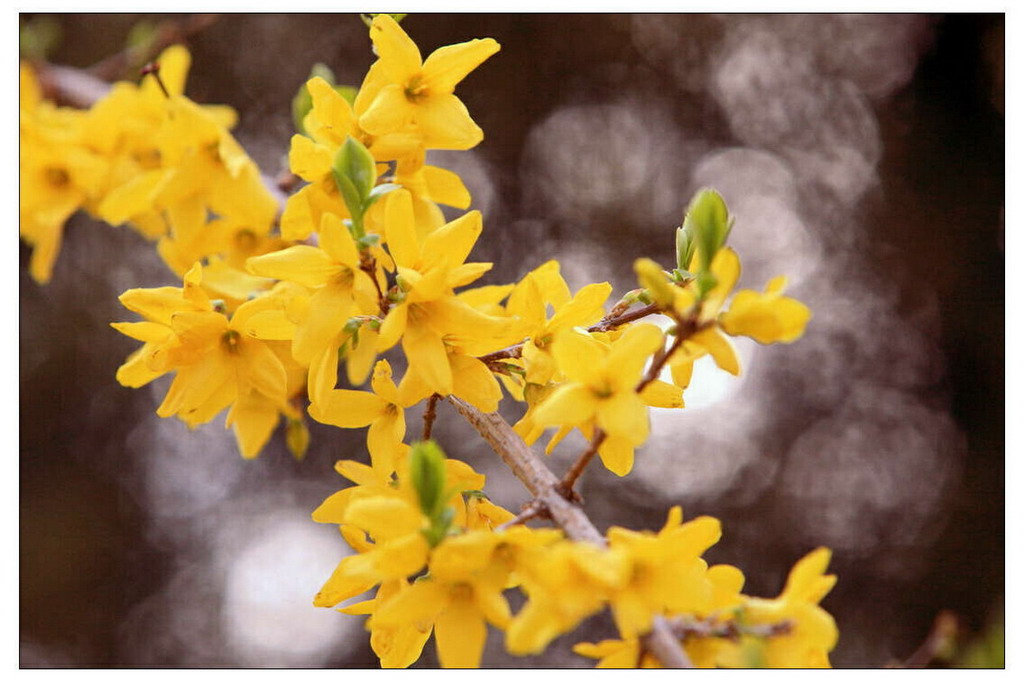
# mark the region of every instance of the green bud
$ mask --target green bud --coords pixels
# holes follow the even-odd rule
[[[692,263],[680,264],[680,269],[691,269],[708,270],[716,253],[724,244],[731,229],[731,221],[726,204],[720,195],[713,190],[703,189],[698,192],[690,202],[682,229],[685,234],[686,248],[682,256],[692,258],[696,252],[700,254],[700,268],[691,268]],[[678,260],[680,238],[677,232],[677,258]]]
[[[425,516],[433,520],[439,518],[445,504],[445,454],[434,441],[416,442],[412,447],[409,462],[410,477],[419,500],[421,509]]]
[[[289,450],[297,460],[302,460],[304,457],[308,448],[310,440],[310,433],[303,420],[299,419],[289,419],[286,428],[286,445]]]
[[[687,270],[692,259],[696,244],[692,237],[691,233],[680,226],[676,230],[676,258],[678,270]]]
[[[356,226],[356,238],[362,236],[362,217],[367,205],[367,200],[376,182],[377,173],[375,161],[367,148],[349,135],[336,153],[333,165],[333,176]]]

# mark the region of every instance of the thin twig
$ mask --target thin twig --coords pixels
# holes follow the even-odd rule
[[[699,620],[683,617],[667,618],[667,622],[675,637],[683,641],[689,637],[706,638],[723,638],[736,640],[742,635],[749,635],[763,639],[788,634],[793,631],[794,623],[789,620],[783,620],[776,623],[756,625],[741,624],[735,621],[723,621],[712,618]]]
[[[436,406],[440,396],[436,393],[430,396],[427,402],[426,408],[423,415],[424,426],[422,440],[426,441],[431,438],[432,428],[434,422],[436,418]]]
[[[936,659],[943,650],[948,648],[951,643],[956,637],[958,630],[958,623],[955,614],[949,611],[941,611],[936,617],[931,630],[923,643],[905,661],[890,663],[886,667],[892,668],[921,669],[927,667],[932,661]]]
[[[607,547],[605,539],[579,506],[568,501],[558,489],[560,480],[497,412],[486,414],[456,396],[448,396],[447,399],[490,445],[538,502],[546,507],[552,519],[570,539],[591,543],[600,547]],[[652,623],[652,630],[644,639],[644,645],[666,668],[690,668],[694,666],[662,616],[656,616]]]
[[[608,315],[600,321],[587,329],[591,333],[608,331],[624,324],[638,320],[660,311],[659,305],[651,304],[625,313]],[[523,352],[524,341],[479,357],[479,359],[489,366],[499,360],[519,358]]]
[[[87,72],[95,77],[107,80],[113,80],[127,75],[131,70],[149,61],[170,45],[181,42],[213,25],[220,17],[216,14],[197,14],[180,21],[163,21],[157,27],[154,39],[147,45],[129,47],[88,67]]]
[[[531,519],[542,517],[549,517],[549,514],[545,506],[537,500],[533,499],[523,505],[520,514],[494,528],[495,531],[505,530],[516,525],[522,524]]]
[[[580,454],[563,477],[559,485],[559,491],[568,499],[575,501],[580,501],[579,495],[573,490],[575,483],[585,470],[598,451],[608,435],[604,431],[597,428],[586,450]]]

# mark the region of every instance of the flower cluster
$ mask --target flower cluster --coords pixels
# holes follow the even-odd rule
[[[722,536],[719,521],[705,516],[683,523],[681,509],[675,506],[658,534],[613,527],[607,532],[607,547],[566,539],[560,531],[512,524],[514,515],[489,501],[481,491],[486,480],[462,462],[445,458],[433,441],[402,448],[395,473],[383,479],[376,470],[354,461],[339,461],[337,471],[356,484],[331,495],[313,514],[314,521],[339,525],[341,533],[356,553],[342,560],[313,603],[329,608],[376,587],[375,597],[339,608],[347,614],[367,615],[372,647],[384,667],[405,667],[416,661],[432,632],[442,667],[478,667],[484,647],[487,623],[504,632],[506,649],[517,656],[541,653],[553,639],[574,629],[583,619],[609,607],[622,639],[576,646],[577,653],[601,659],[598,667],[656,666],[658,661],[649,655],[641,659],[641,637],[651,630],[654,617],[679,617],[680,640],[698,667],[821,667],[838,638],[832,618],[817,605],[833,585],[836,577],[823,575],[830,555],[823,547],[797,562],[781,595],[772,601],[741,594],[745,576],[735,566],[709,566],[701,556]],[[523,592],[528,601],[513,615],[505,593],[512,588]]]
[[[506,285],[473,286],[493,265],[469,257],[483,232],[483,217],[475,209],[448,220],[440,205],[466,212],[472,197],[456,173],[426,164],[428,151],[472,149],[484,135],[453,91],[463,78],[500,49],[490,37],[440,48],[425,59],[391,15],[375,15],[368,31],[377,57],[358,90],[334,85],[329,74],[312,76],[304,86],[288,158],[291,172],[305,183],[280,206],[256,167],[228,131],[235,114],[224,107],[199,106],[183,95],[188,52],[172,46],[141,85],[119,83],[87,112],[56,108],[42,99],[29,69],[22,68],[22,236],[35,247],[30,271],[40,282],[49,279],[64,221],[79,207],[114,225],[126,223],[158,242],[158,252],[183,285],[126,291],[119,300],[142,320],[112,324],[116,330],[143,343],[117,371],[122,385],[138,388],[171,371],[175,376],[156,414],[198,426],[225,410],[243,457],[257,457],[283,419],[290,449],[301,458],[309,441],[305,417],[342,428],[366,428],[369,464],[342,460],[336,470],[355,484],[329,497],[313,514],[314,521],[337,524],[351,549],[314,600],[327,608],[374,589],[374,597],[339,610],[369,616],[370,643],[386,668],[415,662],[432,633],[443,667],[479,666],[488,624],[505,632],[505,647],[516,655],[536,654],[588,617],[608,607],[622,639],[577,646],[576,651],[611,666],[659,664],[642,642],[658,621],[667,620],[694,664],[705,667],[826,665],[838,633],[830,616],[817,605],[835,581],[824,573],[830,554],[820,548],[797,564],[783,593],[774,601],[743,595],[743,573],[729,565],[708,566],[702,555],[721,538],[720,523],[709,516],[686,521],[675,506],[660,533],[611,528],[601,544],[581,542],[556,529],[534,529],[486,498],[484,478],[464,463],[448,459],[431,440],[407,443],[406,410],[449,396],[485,414],[495,413],[505,393],[526,408],[513,430],[529,447],[551,428],[547,453],[578,429],[590,444],[560,486],[568,501],[576,478],[594,455],[617,476],[627,475],[650,432],[648,407],[682,408],[695,361],[706,354],[727,373],[741,371],[730,337],[747,336],[765,345],[800,338],[811,315],[805,304],[784,295],[785,277],[772,279],[763,291],[733,291],[740,274],[739,257],[726,243],[732,222],[722,197],[708,189],[695,195],[676,234],[676,262],[671,270],[645,258],[635,262],[639,286],[605,311],[612,287],[603,281],[572,292],[552,260]],[[504,593],[519,589],[527,601],[514,615]],[[656,314],[669,319],[668,330],[643,320]]]

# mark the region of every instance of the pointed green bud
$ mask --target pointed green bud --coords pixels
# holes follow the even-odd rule
[[[652,300],[663,308],[670,308],[675,300],[675,293],[660,265],[648,258],[638,258],[633,265],[640,284],[647,289]]]
[[[691,238],[692,234],[680,226],[676,230],[676,243],[675,241],[677,269],[683,271],[687,270],[692,259],[696,244]]]
[[[412,447],[409,462],[410,477],[419,500],[421,509],[425,516],[433,520],[438,518],[445,505],[445,455],[438,445],[434,441],[416,442]]]
[[[687,249],[691,259],[696,251],[699,256],[699,268],[695,262],[684,265],[680,265],[680,269],[701,270],[708,270],[716,253],[724,244],[731,229],[731,221],[725,202],[716,191],[708,189],[702,189],[694,196],[689,205],[682,229],[686,233]],[[677,234],[677,256],[679,238]]]
[[[333,176],[356,226],[357,238],[362,236],[362,217],[367,205],[367,200],[376,182],[377,175],[376,164],[368,149],[353,137],[348,136],[335,155],[333,166]]]
[[[286,429],[286,445],[288,449],[297,460],[302,460],[307,452],[310,440],[310,432],[302,419],[288,419]]]

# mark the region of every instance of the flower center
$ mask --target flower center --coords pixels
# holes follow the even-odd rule
[[[240,251],[244,253],[250,253],[255,250],[257,243],[257,235],[250,228],[242,228],[235,233],[234,240],[235,247]]]
[[[426,98],[429,94],[426,86],[421,75],[415,75],[407,82],[404,91],[405,96],[410,102],[415,103],[419,102]]]
[[[229,330],[222,335],[221,342],[225,349],[232,354],[237,354],[239,351],[239,347],[241,340],[241,335],[236,330]]]
[[[70,177],[68,173],[65,169],[57,167],[47,167],[45,170],[45,176],[48,183],[55,188],[63,188],[70,184]]]

